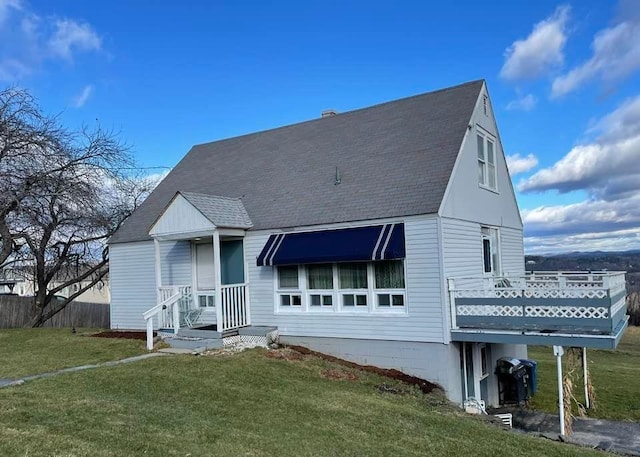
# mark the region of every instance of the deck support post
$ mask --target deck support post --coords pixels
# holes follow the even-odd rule
[[[589,391],[588,386],[589,382],[588,378],[587,351],[586,347],[582,347],[582,356],[583,378],[584,383],[585,405],[585,409],[590,409],[591,405],[590,404]]]
[[[558,392],[559,404],[560,435],[565,437],[565,422],[564,399],[563,386],[562,363],[562,358],[564,351],[562,346],[553,346],[554,354],[556,356],[557,366]]]
[[[451,322],[451,329],[457,329],[456,309],[455,300],[455,284],[454,279],[447,279],[449,295],[450,304]]]
[[[221,267],[220,244],[220,232],[216,229],[213,233],[212,238],[213,244],[214,266],[214,277],[215,297],[214,299],[216,315],[216,325],[217,331],[223,333],[225,325],[222,300],[221,279]]]

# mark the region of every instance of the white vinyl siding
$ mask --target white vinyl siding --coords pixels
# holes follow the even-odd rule
[[[482,242],[480,224],[472,222],[454,219],[442,218],[443,246],[445,277],[476,276],[483,274],[483,259]]]
[[[405,262],[406,292],[405,299],[406,313],[393,314],[383,313],[362,313],[355,311],[351,313],[326,312],[310,313],[276,313],[274,273],[278,270],[274,267],[256,267],[256,259],[272,231],[248,231],[245,240],[245,252],[248,266],[250,289],[252,324],[257,325],[276,325],[282,335],[327,337],[409,341],[443,342],[443,309],[441,292],[440,260],[437,216],[409,216],[404,220],[405,228],[406,257]],[[357,224],[336,224],[329,226],[318,226],[313,229],[351,227]],[[395,220],[363,221],[360,225],[370,225],[399,221]],[[309,226],[298,230],[310,230]]]
[[[109,245],[110,265],[111,309],[111,328],[118,329],[144,329],[146,324],[142,316],[143,313],[155,305],[156,300],[155,261],[155,253],[153,241]]]
[[[521,230],[502,227],[500,236],[501,244],[501,250],[502,270],[504,275],[522,275],[525,273],[523,239],[523,234]]]
[[[181,195],[177,195],[153,226],[150,232],[151,235],[170,235],[182,233],[200,232],[205,231],[211,232],[216,227],[205,216]]]
[[[466,132],[442,202],[440,208],[439,215],[443,217],[477,222],[490,227],[522,229],[522,224],[497,127],[491,109],[488,115],[483,114],[483,102],[485,94],[481,94],[469,123],[473,127]],[[478,132],[483,132],[486,136],[494,139],[493,148],[493,155],[496,181],[494,186],[497,191],[487,191],[488,187],[483,188],[480,177],[480,170]],[[490,164],[488,160],[485,140],[483,144],[484,159],[481,166],[488,168],[485,177],[489,174]],[[487,178],[487,184],[491,184]]]
[[[144,329],[146,324],[142,316],[144,312],[156,305],[155,250],[153,241],[109,245],[110,260],[111,314],[111,327],[119,329]],[[188,241],[161,242],[160,246],[162,277],[162,284],[167,285],[190,285],[192,281],[191,276],[191,262],[190,245]]]
[[[162,285],[192,285],[192,278],[191,245],[189,241],[160,241]]]
[[[482,275],[484,271],[482,244],[482,227],[479,223],[454,219],[444,218],[442,220],[444,261],[446,277],[477,276]],[[502,273],[506,275],[519,275],[524,273],[524,260],[522,230],[503,227],[497,227],[501,268]]]

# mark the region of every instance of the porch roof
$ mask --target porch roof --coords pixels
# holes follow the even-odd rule
[[[248,229],[253,226],[252,222],[240,198],[236,198],[208,195],[198,193],[186,192],[178,192],[217,227],[234,228]]]
[[[252,227],[252,223],[240,199],[187,192],[177,192],[172,199],[159,215],[149,229],[149,234],[155,237],[173,236],[179,234],[190,234],[211,231],[218,228],[239,229],[248,229]]]

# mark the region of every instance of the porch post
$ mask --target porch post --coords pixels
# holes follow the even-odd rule
[[[159,304],[161,301],[161,296],[160,287],[162,286],[161,271],[160,243],[158,239],[154,237],[155,259],[155,271],[156,289],[156,293],[157,297],[156,304]]]
[[[215,302],[216,318],[216,326],[218,331],[221,332],[225,330],[222,298],[221,283],[221,269],[220,246],[220,235],[217,229],[213,233],[213,243],[214,265]]]
[[[565,414],[564,407],[563,381],[562,370],[562,357],[564,353],[562,346],[555,346],[554,344],[553,348],[557,361],[557,373],[558,387],[559,409],[560,433],[561,436],[565,436],[565,427],[564,418]]]

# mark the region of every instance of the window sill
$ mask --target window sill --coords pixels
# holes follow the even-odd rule
[[[495,189],[490,188],[490,187],[479,183],[478,186],[482,189],[486,190],[499,195],[500,193],[498,189],[497,188]]]
[[[322,315],[327,316],[333,316],[337,318],[346,317],[363,317],[384,318],[388,318],[391,316],[399,318],[409,318],[409,313],[405,310],[381,310],[377,309],[372,311],[368,310],[358,311],[313,310],[297,309],[278,309],[275,314],[278,315],[294,315],[298,316],[301,315],[318,316]]]

